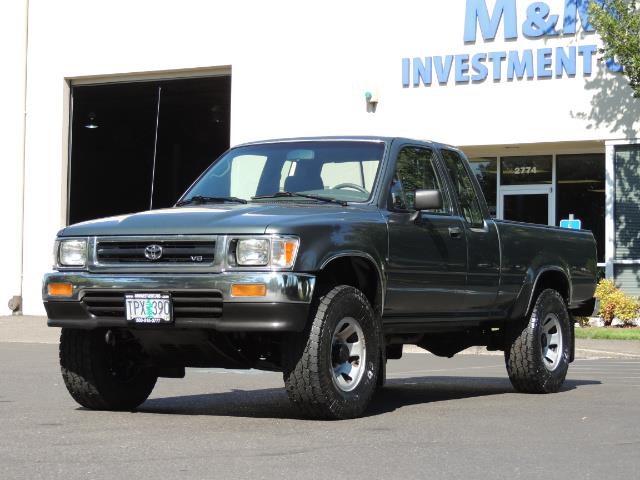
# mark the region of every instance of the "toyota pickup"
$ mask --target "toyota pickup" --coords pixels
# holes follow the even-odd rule
[[[377,387],[384,385],[387,360],[402,358],[403,345],[416,345],[438,356],[450,357],[473,345],[504,352],[507,373],[516,392],[551,393],[560,390],[574,353],[574,315],[587,315],[593,311],[596,279],[596,245],[592,233],[495,219],[490,215],[481,190],[462,151],[450,146],[401,138],[331,137],[276,140],[240,145],[221,155],[194,183],[173,207],[90,221],[66,227],[57,234],[54,250],[54,270],[43,278],[43,299],[50,327],[62,327],[59,356],[63,379],[71,396],[85,408],[103,410],[133,410],[148,398],[159,377],[184,378],[186,368],[209,367],[282,371],[287,394],[302,416],[343,420],[363,415]]]

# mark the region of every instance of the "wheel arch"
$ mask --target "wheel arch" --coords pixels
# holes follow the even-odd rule
[[[532,310],[538,296],[542,291],[549,288],[557,291],[562,297],[568,309],[571,301],[571,283],[565,271],[558,267],[549,266],[540,270],[537,275],[530,293],[526,311],[527,316]]]
[[[343,252],[331,256],[323,261],[318,272],[317,290],[339,284],[350,285],[362,291],[369,301],[376,314],[381,315],[384,308],[385,287],[384,276],[381,268],[372,256],[364,252]]]

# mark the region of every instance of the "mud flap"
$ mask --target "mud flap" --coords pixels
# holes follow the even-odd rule
[[[378,389],[384,386],[386,382],[386,362],[387,364],[386,352],[385,339],[383,333],[380,336],[380,345],[382,346],[380,349],[380,363],[377,381]]]
[[[570,312],[569,316],[570,324],[570,343],[571,341],[570,350],[569,363],[573,362],[575,358],[575,321],[573,316]]]

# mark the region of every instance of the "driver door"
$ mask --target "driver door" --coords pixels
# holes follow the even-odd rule
[[[453,207],[435,153],[429,148],[405,146],[399,152],[396,159],[395,172],[389,192],[388,226],[389,230],[389,258],[387,270],[388,279],[385,316],[396,317],[414,317],[406,322],[418,322],[424,318],[447,318],[464,311],[464,305],[467,263],[467,246],[464,226],[460,216],[453,216]],[[419,189],[438,189],[442,192],[443,206],[440,210],[423,211],[413,218],[415,211],[413,207],[414,192]]]

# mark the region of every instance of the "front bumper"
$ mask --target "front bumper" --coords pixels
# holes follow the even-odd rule
[[[44,276],[42,293],[44,305],[47,312],[49,326],[90,329],[102,327],[153,328],[148,326],[138,326],[126,321],[125,316],[112,312],[105,316],[90,309],[84,299],[103,293],[117,303],[118,294],[122,294],[122,309],[124,313],[124,293],[157,292],[184,296],[196,291],[199,295],[210,294],[220,299],[221,315],[176,315],[173,323],[158,328],[200,328],[224,331],[302,331],[306,323],[315,284],[314,275],[286,272],[234,272],[191,274],[101,274],[85,272],[53,272]],[[262,283],[266,285],[266,295],[262,297],[232,297],[231,284]],[[68,297],[48,296],[49,283],[70,283],[73,287],[72,295]]]

